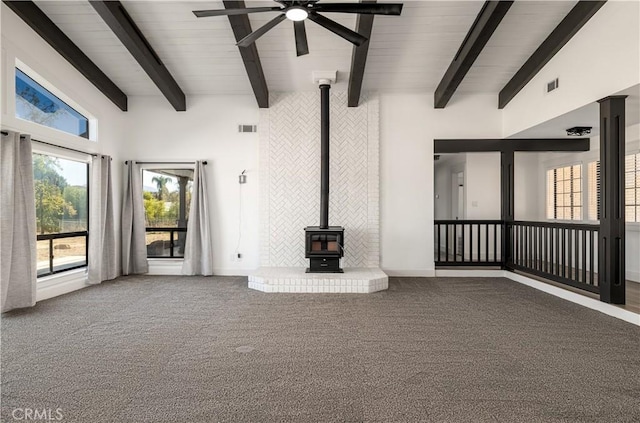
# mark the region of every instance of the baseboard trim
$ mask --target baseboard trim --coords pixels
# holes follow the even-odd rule
[[[475,269],[471,270],[455,269],[436,269],[435,276],[440,277],[469,277],[472,270],[473,276],[484,277],[504,277],[504,271],[499,269]]]
[[[636,283],[640,283],[640,272],[637,272],[626,270],[626,277],[627,281],[631,281]]]

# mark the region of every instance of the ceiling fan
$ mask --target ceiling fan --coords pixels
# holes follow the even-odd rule
[[[398,3],[331,3],[319,4],[317,0],[275,0],[280,6],[268,7],[234,8],[215,10],[203,10],[193,11],[196,17],[225,16],[239,15],[262,12],[281,12],[278,16],[240,40],[236,45],[244,47],[248,46],[285,19],[293,20],[297,56],[309,54],[304,20],[308,19],[352,43],[358,47],[368,39],[356,32],[334,21],[319,14],[318,12],[329,12],[382,15],[400,15],[404,4]]]

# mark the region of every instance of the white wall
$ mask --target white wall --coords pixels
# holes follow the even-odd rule
[[[187,112],[176,112],[163,97],[130,97],[122,155],[126,159],[161,162],[207,160],[207,176],[214,260],[214,274],[241,275],[259,266],[258,227],[258,133],[238,133],[238,124],[257,124],[259,120],[259,110],[252,96],[191,96],[187,100]],[[233,259],[239,235],[240,197],[242,205],[241,233],[242,237],[239,249],[242,257],[239,261]],[[237,176],[246,169],[247,183],[240,186]],[[118,165],[125,168],[121,160]]]
[[[499,153],[467,153],[466,158],[465,183],[466,205],[466,214],[465,218],[469,220],[492,220],[501,218],[501,159]]]
[[[514,161],[515,177],[515,197],[514,201],[515,211],[515,219],[525,221],[536,221],[544,218],[544,208],[540,208],[540,199],[544,199],[544,190],[546,186],[543,178],[541,183],[541,180],[539,176],[541,171],[540,164],[539,153],[531,152],[516,152]]]
[[[124,133],[124,114],[109,100],[7,7],[1,4],[1,24],[2,32],[1,47],[2,65],[0,69],[1,98],[0,103],[2,128],[30,134],[33,138],[58,145],[72,148],[89,153],[99,153],[112,155],[114,167],[122,158],[119,145]],[[94,142],[59,131],[15,118],[15,73],[16,59],[50,83],[47,87],[63,99],[97,120],[97,136]],[[38,296],[39,300],[84,286],[85,281],[84,272],[76,272],[72,277],[52,278],[45,284],[39,283]],[[119,215],[121,196],[119,189],[121,178],[119,172],[114,172],[115,212]],[[119,239],[119,218],[115,223]],[[34,143],[34,148],[40,144]]]
[[[503,136],[508,137],[530,127],[636,85],[640,82],[640,1],[608,1],[582,28],[514,98],[504,109]],[[560,78],[559,88],[547,95],[545,91],[546,83],[556,78]]]
[[[460,172],[464,172],[466,164],[466,153],[459,153],[461,154],[442,155],[440,160],[434,163],[434,185],[435,189],[434,206],[435,220],[447,220],[454,219],[457,213],[457,207],[453,206],[457,203],[457,199],[454,195],[454,185],[455,179],[454,175]]]
[[[433,94],[417,94],[389,93],[380,95],[380,155],[381,213],[380,217],[381,231],[381,268],[391,275],[434,275],[434,180],[433,140],[439,138],[499,138],[501,134],[501,112],[495,108],[495,95],[469,95],[443,109],[433,109]]]

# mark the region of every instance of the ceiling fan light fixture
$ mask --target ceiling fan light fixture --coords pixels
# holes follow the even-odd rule
[[[291,7],[286,10],[285,14],[287,18],[288,19],[292,21],[301,21],[305,20],[308,16],[308,11],[301,7]]]

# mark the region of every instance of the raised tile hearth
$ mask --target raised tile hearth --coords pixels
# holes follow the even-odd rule
[[[248,287],[262,292],[299,293],[371,293],[388,289],[388,277],[380,268],[344,268],[344,273],[305,273],[305,268],[279,267],[263,267],[248,276]]]

